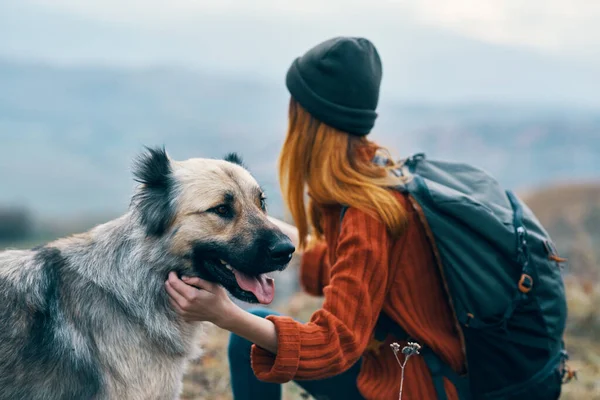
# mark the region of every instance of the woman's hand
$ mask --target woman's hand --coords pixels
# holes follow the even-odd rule
[[[170,302],[176,311],[188,322],[205,321],[211,322],[218,326],[222,326],[226,321],[223,319],[236,314],[232,312],[237,307],[229,297],[225,289],[220,285],[206,281],[197,277],[186,278],[185,276],[181,281],[175,272],[171,272],[165,284],[168,293],[170,297]]]
[[[222,286],[201,279],[196,277],[179,279],[175,273],[171,272],[165,284],[172,305],[179,314],[186,320],[190,322],[201,321],[209,321],[221,328],[236,334],[275,354],[277,353],[277,336],[275,325],[270,321],[244,311],[231,300]]]

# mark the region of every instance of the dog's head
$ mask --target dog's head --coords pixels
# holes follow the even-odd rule
[[[274,282],[266,273],[285,269],[295,249],[291,242],[267,217],[264,192],[254,178],[243,166],[237,154],[230,154],[224,160],[195,158],[184,161],[171,161],[163,149],[150,149],[136,161],[134,174],[140,185],[132,203],[148,236],[168,238],[168,250],[182,260],[181,272],[221,284],[238,299],[249,302],[271,303],[274,295]]]

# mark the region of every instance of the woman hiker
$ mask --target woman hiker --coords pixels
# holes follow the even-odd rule
[[[374,328],[382,311],[419,343],[431,349],[457,372],[464,371],[465,361],[449,304],[424,227],[406,196],[389,188],[400,183],[389,172],[389,167],[373,161],[388,153],[367,137],[375,123],[382,73],[381,59],[374,45],[364,38],[337,37],[319,44],[294,61],[287,73],[286,84],[290,94],[288,131],[279,160],[280,182],[284,199],[297,228],[272,218],[292,240],[301,254],[300,279],[305,292],[325,297],[323,306],[304,323],[265,309],[243,310],[233,303],[223,288],[197,278],[179,279],[171,273],[166,285],[175,307],[187,320],[209,321],[230,332],[229,357],[233,399],[275,400],[281,398],[281,384],[293,380],[317,399],[356,399],[385,400],[398,398],[402,371],[390,346],[394,341],[403,346],[407,343],[391,335],[382,343],[373,340]],[[422,357],[413,355],[406,365],[403,399],[437,399],[432,377]],[[442,383],[450,400],[458,398],[455,388],[447,379]],[[342,220],[342,204],[348,207]],[[186,298],[195,298],[193,302],[181,302]]]

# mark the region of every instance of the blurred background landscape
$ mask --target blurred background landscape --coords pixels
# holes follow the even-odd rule
[[[376,43],[383,61],[384,73],[378,120],[371,138],[389,147],[397,158],[423,151],[428,157],[469,162],[488,170],[504,185],[520,193],[552,235],[562,256],[570,259],[566,271],[570,311],[568,346],[580,380],[565,386],[565,399],[600,399],[600,187],[600,25],[600,4],[583,0],[488,0],[315,1],[238,0],[204,1],[112,0],[85,2],[74,0],[0,0],[0,248],[28,247],[92,227],[126,211],[132,191],[131,160],[146,146],[165,146],[172,158],[217,157],[237,150],[267,191],[270,214],[284,218],[275,165],[285,132],[288,95],[284,85],[285,72],[293,59],[320,41],[339,35],[365,36]],[[226,333],[215,330],[205,357],[188,374],[184,399],[227,399]],[[276,308],[307,320],[320,301],[300,294],[292,267],[278,279]],[[285,394],[292,400],[299,395],[292,384]]]

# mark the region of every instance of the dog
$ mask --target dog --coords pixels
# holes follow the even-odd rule
[[[200,355],[199,339],[202,332],[202,323],[187,323],[170,306],[164,284],[170,271],[176,271],[178,275],[197,276],[222,285],[236,298],[249,303],[270,303],[274,295],[273,280],[265,274],[286,268],[295,250],[293,244],[267,217],[264,192],[236,154],[231,154],[221,160],[197,158],[184,161],[172,161],[163,148],[148,148],[134,162],[134,176],[138,183],[126,213],[85,233],[63,238],[31,250],[6,250],[0,254],[0,399],[56,400],[109,399],[121,400],[176,399],[180,394],[183,376],[187,362]]]

